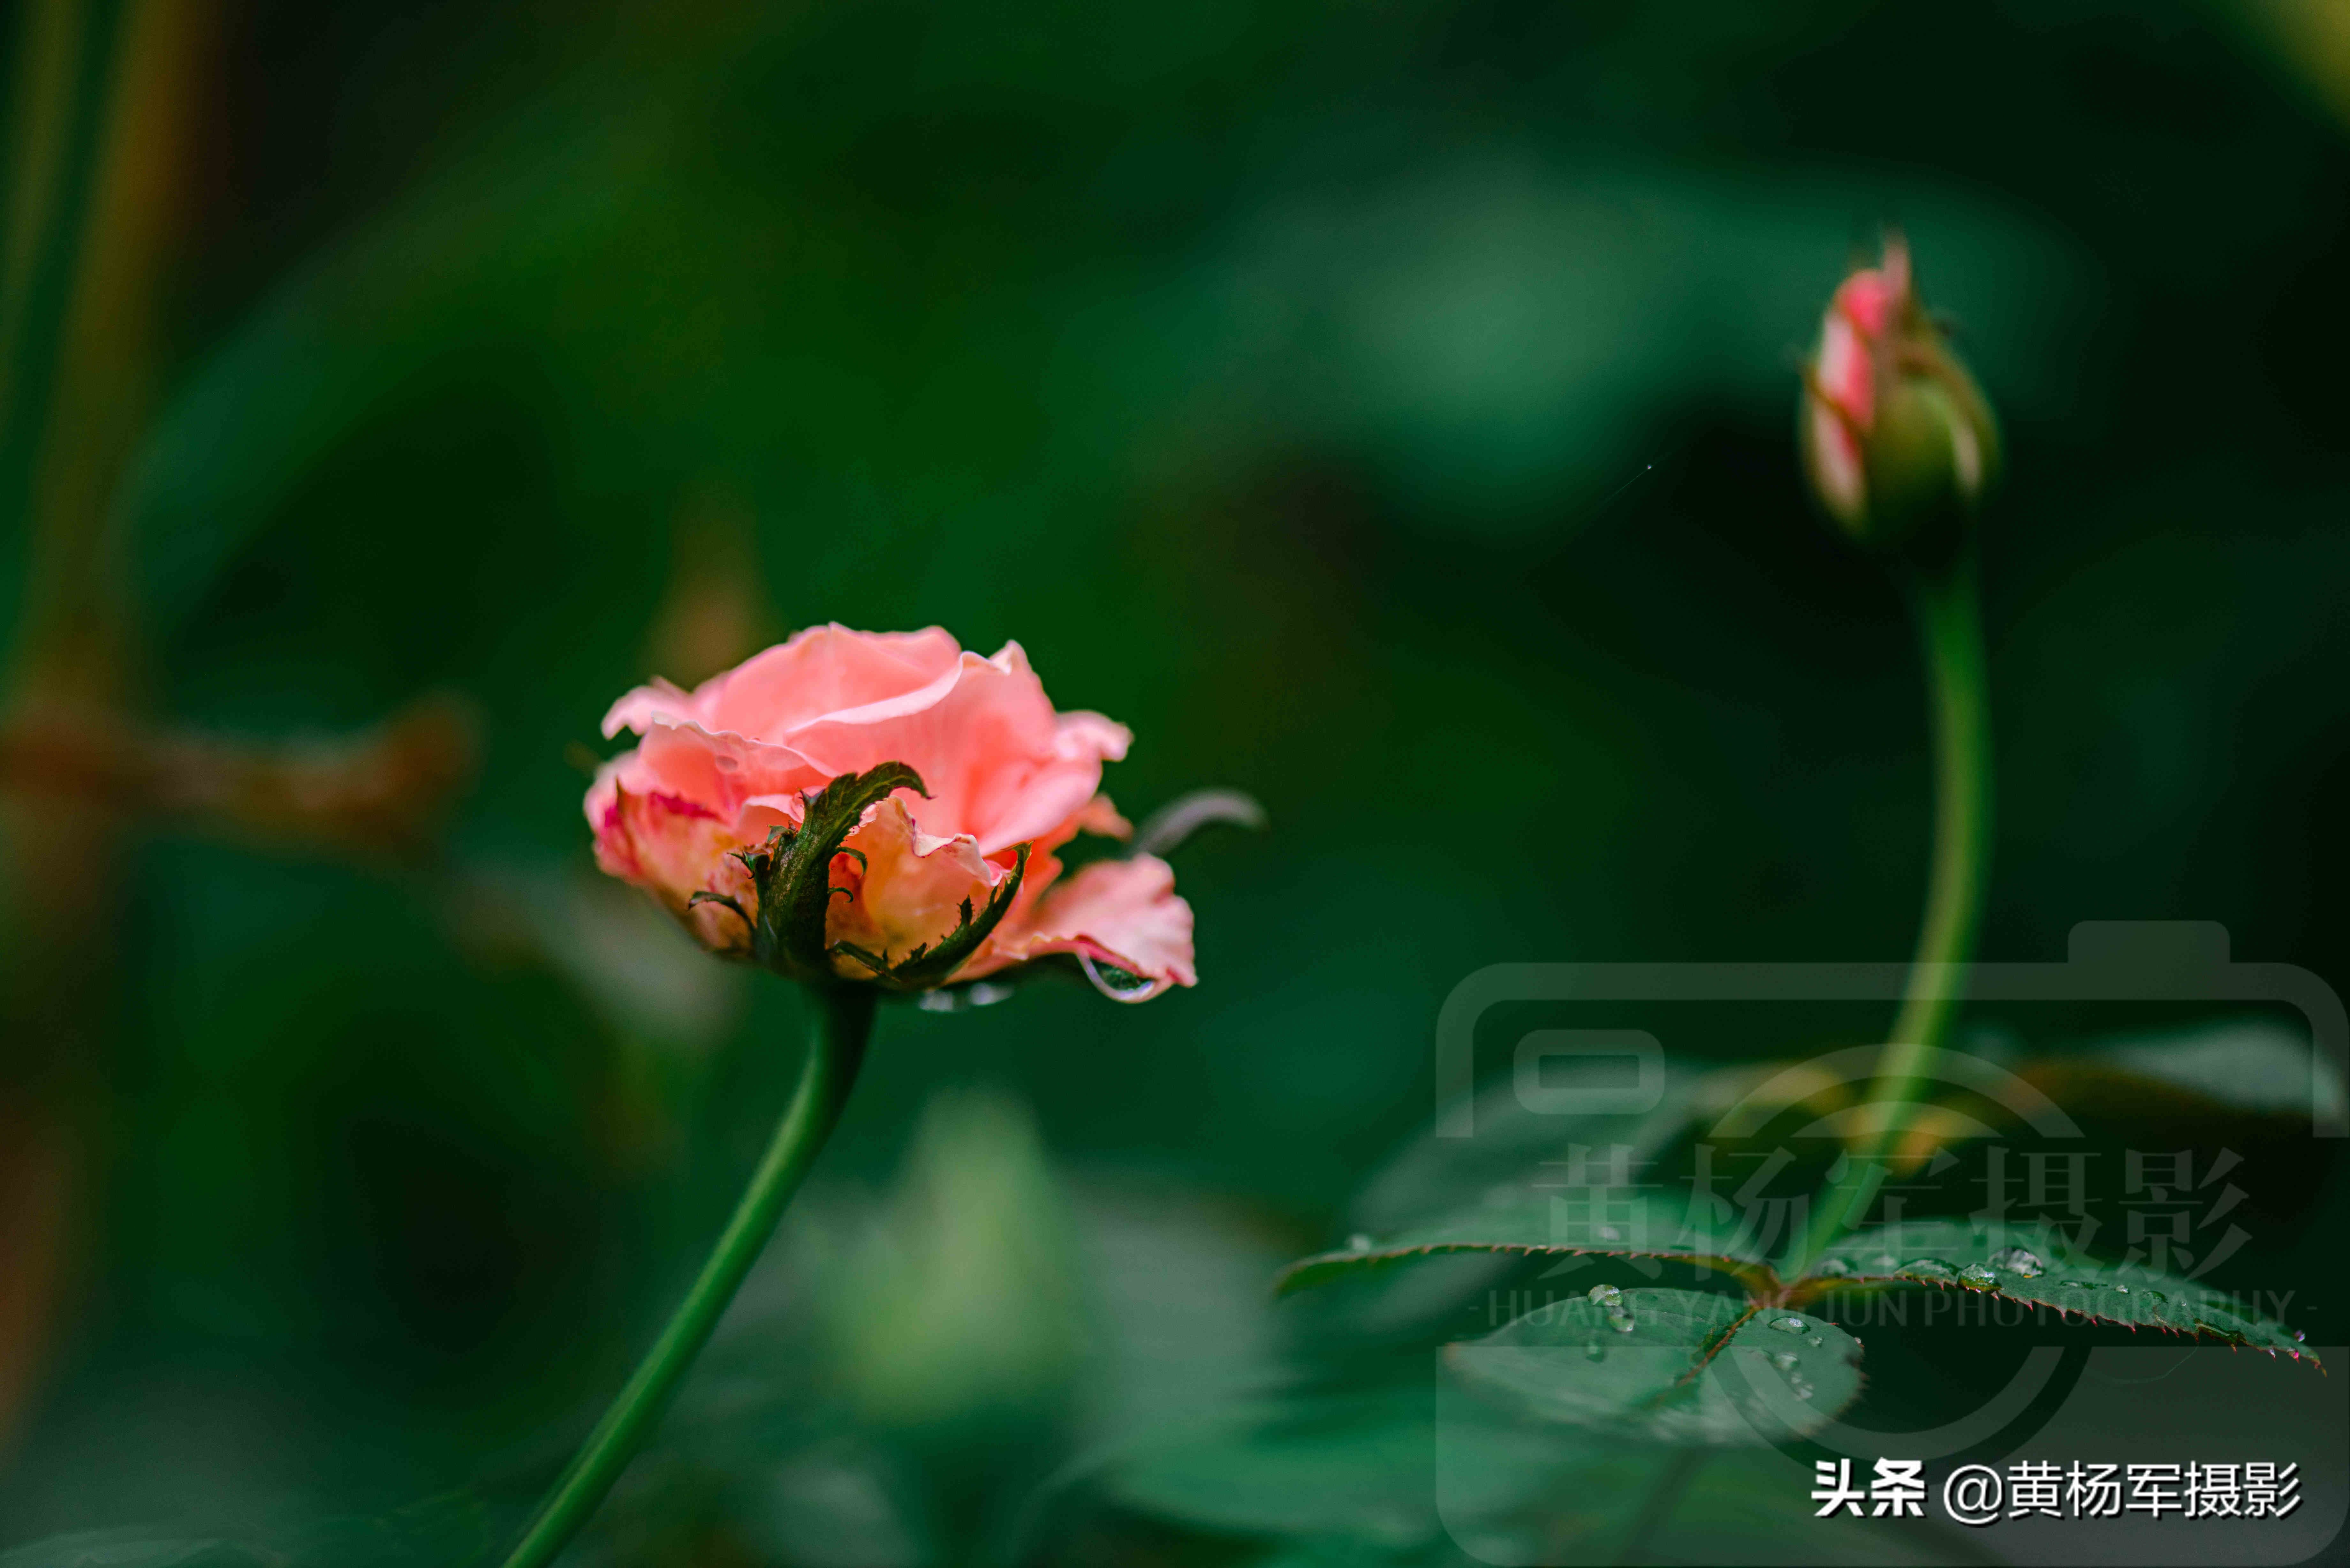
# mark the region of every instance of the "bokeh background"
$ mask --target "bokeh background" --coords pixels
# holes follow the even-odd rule
[[[1459,978],[1496,959],[1901,959],[1911,945],[1930,802],[1915,659],[1898,595],[1806,510],[1793,456],[1794,363],[1840,271],[1894,221],[2007,423],[2012,471],[1985,530],[2000,799],[1985,956],[2054,960],[2081,918],[2221,919],[2239,952],[2343,979],[2349,760],[2350,14],[2328,0],[1380,5],[291,5],[274,0],[20,0],[5,13],[10,151],[0,244],[0,789],[5,1042],[0,1042],[0,1547],[93,1528],[277,1532],[448,1495],[518,1507],[614,1386],[716,1228],[795,1070],[797,998],[706,961],[591,868],[578,805],[607,703],[652,672],[691,681],[800,625],[945,626],[972,648],[1021,640],[1058,701],[1124,720],[1139,740],[1107,787],[1134,815],[1204,784],[1252,792],[1273,827],[1205,834],[1177,862],[1199,917],[1200,988],[1133,1009],[1055,985],[963,1016],[892,1010],[839,1139],[659,1449],[636,1470],[581,1562],[850,1564],[966,1561],[1090,1485],[1107,1448],[1208,1415],[1253,1376],[1277,1264],[1345,1235],[1350,1199],[1430,1116],[1434,1010]],[[1043,1532],[1058,1561],[1253,1561],[1271,1535],[1150,1518],[1109,1498]],[[2326,1174],[2301,1228],[2348,1218]],[[1729,1028],[1701,1049],[1731,1060],[1769,1045]]]

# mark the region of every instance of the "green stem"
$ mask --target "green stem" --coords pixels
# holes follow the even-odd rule
[[[1815,1199],[1807,1233],[1790,1262],[1789,1278],[1800,1277],[1835,1238],[1861,1220],[1874,1199],[1961,993],[1975,944],[1987,857],[1991,791],[1986,669],[1976,566],[1971,547],[1943,571],[1918,573],[1911,586],[1929,685],[1936,774],[1936,822],[1930,876],[1918,942],[1905,995],[1864,1104],[1882,1119],[1875,1132],[1846,1161],[1846,1175]]]
[[[564,1474],[556,1482],[504,1568],[538,1568],[551,1562],[593,1513],[645,1439],[769,1239],[783,1212],[837,1120],[863,1059],[876,1002],[870,988],[828,987],[815,990],[816,1018],[798,1087],[723,1231],[684,1299]]]

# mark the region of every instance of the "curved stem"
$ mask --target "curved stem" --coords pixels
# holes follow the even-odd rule
[[[816,1014],[799,1085],[732,1216],[684,1299],[572,1462],[550,1490],[527,1531],[506,1560],[504,1568],[538,1568],[551,1562],[596,1510],[644,1440],[733,1299],[836,1123],[856,1077],[870,1032],[876,999],[868,988],[829,987],[815,992]]]
[[[1936,825],[1929,888],[1910,981],[1864,1104],[1881,1118],[1873,1137],[1849,1158],[1845,1178],[1821,1195],[1788,1274],[1797,1278],[1835,1238],[1861,1220],[1878,1189],[1961,992],[1974,948],[1987,859],[1991,793],[1986,667],[1976,566],[1970,547],[1945,570],[1918,575],[1910,587],[1929,683],[1936,773]]]

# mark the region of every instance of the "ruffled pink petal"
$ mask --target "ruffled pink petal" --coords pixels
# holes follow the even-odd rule
[[[661,790],[694,801],[718,815],[732,819],[749,799],[820,789],[831,776],[794,749],[725,732],[714,733],[700,726],[656,722],[647,730],[635,755],[633,788]]]
[[[820,718],[905,699],[934,687],[956,669],[961,649],[951,636],[938,627],[910,633],[862,633],[835,624],[807,629],[706,683],[702,691],[704,714],[713,726],[749,735],[785,740],[796,728]]]
[[[1048,891],[1038,902],[1031,917],[1017,924],[1008,917],[979,954],[954,977],[966,981],[1053,952],[1082,953],[1156,981],[1194,986],[1193,911],[1175,892],[1172,869],[1155,857],[1138,856],[1130,859],[1094,862]]]
[[[826,768],[837,772],[858,771],[885,760],[903,761],[920,774],[930,792],[920,810],[927,829],[946,836],[968,834],[992,857],[1048,833],[1083,808],[1098,788],[1102,761],[1122,755],[1128,739],[1125,729],[1094,714],[1057,715],[1018,644],[1009,643],[992,659],[966,652],[937,699],[914,706],[913,696],[852,712],[834,713],[791,732],[789,744]]]
[[[847,941],[878,956],[902,961],[917,946],[934,946],[961,924],[962,903],[970,901],[975,917],[1010,868],[991,863],[968,835],[933,836],[920,830],[902,799],[894,795],[873,807],[845,845],[864,857],[844,855],[835,859],[833,885],[850,889],[851,897],[837,899],[827,915],[827,943]],[[845,957],[837,966],[845,977],[870,978],[871,969]]]
[[[625,730],[642,734],[655,723],[682,724],[699,722],[700,710],[695,697],[664,679],[656,678],[646,685],[632,689],[617,701],[608,711],[601,724],[601,733],[609,740]]]
[[[608,738],[627,728],[642,733],[654,722],[693,723],[711,731],[773,740],[826,713],[858,709],[920,691],[952,672],[960,653],[952,637],[938,627],[910,633],[862,633],[834,624],[808,628],[711,679],[690,693],[659,678],[620,698],[607,714],[602,730]]]
[[[691,800],[666,792],[637,793],[627,786],[624,768],[608,764],[588,794],[586,806],[594,833],[595,855],[602,870],[647,890],[683,921],[705,945],[721,951],[738,951],[748,944],[746,923],[722,907],[691,905],[693,893],[704,890],[734,898],[748,910],[755,913],[755,896],[746,869],[731,854],[749,843],[745,828],[764,836],[764,824],[723,818]],[[631,753],[615,763],[632,760]]]

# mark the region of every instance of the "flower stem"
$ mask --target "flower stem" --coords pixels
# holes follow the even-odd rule
[[[556,1482],[504,1568],[538,1568],[551,1562],[598,1508],[652,1428],[766,1243],[787,1204],[836,1124],[859,1068],[871,1029],[875,1001],[870,988],[811,987],[816,1012],[807,1054],[796,1090],[731,1218],[681,1303],[562,1476]]]
[[[1879,1189],[1964,986],[1978,929],[1987,857],[1991,791],[1986,669],[1976,564],[1971,545],[1947,567],[1918,574],[1910,586],[1929,684],[1936,773],[1936,825],[1929,880],[1918,942],[1905,995],[1864,1104],[1879,1120],[1875,1131],[1846,1161],[1845,1174],[1814,1199],[1808,1230],[1786,1272],[1798,1278],[1831,1242],[1863,1218]]]

